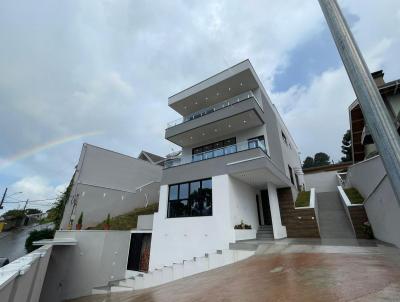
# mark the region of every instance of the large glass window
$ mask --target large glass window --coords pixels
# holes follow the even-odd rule
[[[168,215],[167,213],[167,218],[199,216],[212,216],[212,179],[204,179],[195,181],[172,185],[169,186]]]
[[[194,161],[198,161],[212,158],[217,157],[236,152],[236,138],[234,137],[228,139],[216,142],[206,145],[198,147],[192,149],[192,160]]]

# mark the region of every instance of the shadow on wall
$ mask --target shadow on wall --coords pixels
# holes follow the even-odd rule
[[[373,230],[375,237],[380,240],[393,244],[400,248],[400,206],[396,198],[389,179],[386,174],[386,171],[379,155],[374,157],[354,165],[349,168],[346,181],[346,187],[353,187],[357,189],[365,199],[364,206]]]

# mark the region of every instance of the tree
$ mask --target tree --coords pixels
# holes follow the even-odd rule
[[[29,253],[36,249],[40,247],[41,246],[34,246],[32,242],[37,241],[44,239],[51,239],[54,237],[55,231],[56,230],[48,228],[46,229],[38,230],[34,230],[30,232],[28,237],[25,242],[25,248],[27,252],[28,253]]]
[[[2,216],[3,217],[7,219],[16,219],[25,217],[25,213],[24,210],[20,209],[13,209],[4,213]]]
[[[303,163],[303,168],[310,168],[314,166],[314,159],[312,157],[308,156],[307,156]]]
[[[351,134],[350,130],[347,130],[345,134],[343,136],[341,149],[342,149],[341,151],[345,156],[341,158],[342,162],[347,162],[352,161],[352,147]]]
[[[73,185],[73,182],[74,176],[73,176],[70,182],[70,183],[63,194],[59,196],[54,206],[49,210],[48,211],[48,219],[46,219],[50,222],[53,222],[54,224],[55,229],[58,230],[60,226],[64,212],[65,206],[68,201]]]
[[[321,152],[314,154],[314,167],[329,165],[330,165],[330,156],[325,153]]]

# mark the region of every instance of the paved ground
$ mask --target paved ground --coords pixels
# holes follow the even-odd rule
[[[35,229],[41,229],[53,226],[50,224],[46,224],[44,225],[33,225],[20,228],[5,232],[0,233],[0,257],[8,258],[10,262],[16,259],[25,255],[26,254],[25,247],[25,241],[30,232]]]
[[[107,295],[97,295],[71,300],[75,302],[92,302],[109,301],[122,302],[139,301],[143,302],[224,301],[250,301],[322,301],[326,302],[335,301],[371,302],[380,301],[400,301],[400,254],[398,249],[380,246],[376,247],[328,246],[314,245],[271,244],[260,246],[255,256],[240,262],[153,288],[127,293],[118,293]]]

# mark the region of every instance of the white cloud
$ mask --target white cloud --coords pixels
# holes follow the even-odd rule
[[[354,94],[346,74],[343,67],[339,69],[327,71],[314,79],[309,87],[297,86],[291,87],[288,91],[271,95],[272,99],[278,104],[278,108],[300,149],[303,158],[309,155],[313,155],[320,151],[328,153],[335,160],[340,159],[340,148],[342,136],[348,127],[348,114],[347,107],[355,98]]]
[[[0,210],[0,215],[9,209],[16,208],[22,209],[25,205],[25,201],[29,199],[27,208],[36,208],[45,211],[50,208],[55,201],[55,198],[65,191],[67,184],[63,184],[55,186],[52,186],[46,178],[39,176],[31,176],[22,178],[9,186],[8,190],[8,194],[10,197],[6,198],[6,201],[4,205],[4,209]]]
[[[167,105],[167,97],[219,71],[247,58],[251,60],[269,92],[274,88],[274,77],[279,73],[284,73],[297,49],[321,33],[325,24],[317,1],[290,0],[286,1],[167,1],[120,1],[44,1],[40,6],[33,2],[20,5],[14,1],[0,3],[0,34],[3,38],[0,54],[0,128],[2,132],[0,143],[0,158],[7,158],[18,152],[55,139],[84,132],[102,130],[104,135],[85,139],[91,143],[135,156],[142,148],[160,154],[168,153],[172,145],[164,140],[164,130],[167,122],[178,117]],[[342,132],[348,127],[347,105],[354,99],[344,70],[327,70],[316,76],[310,86],[297,85],[283,93],[270,95],[281,111],[303,154],[314,153],[323,148],[337,160]],[[384,67],[389,78],[398,77],[399,64],[397,58],[400,48],[399,4],[397,0],[369,1],[342,0],[341,3],[349,14],[359,17],[354,24],[354,32],[372,68]],[[10,185],[1,178],[12,176],[12,180],[23,179],[28,175],[40,175],[43,181],[50,180],[44,187],[68,182],[78,158],[82,140],[32,157],[0,173],[0,185]],[[323,54],[315,54],[316,59],[323,59]]]
[[[317,152],[322,151],[328,153],[336,162],[342,155],[340,149],[342,137],[345,131],[350,128],[348,113],[348,107],[356,98],[344,67],[328,70],[316,76],[309,86],[294,86],[282,93],[271,94],[271,98],[275,102],[301,150],[303,159],[309,155],[313,155]],[[370,2],[366,1],[361,7],[356,1],[343,1],[344,7],[349,13],[357,14],[358,20],[354,23],[352,30],[366,60],[371,72],[383,68],[386,75],[386,80],[393,80],[400,77],[399,71],[400,63],[395,59],[400,51],[400,19],[388,16],[388,12],[400,11],[400,3],[388,0],[383,3]]]

